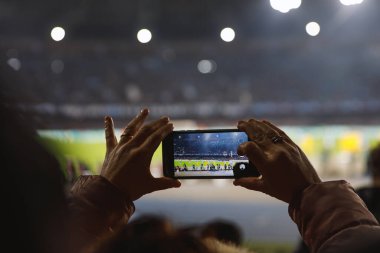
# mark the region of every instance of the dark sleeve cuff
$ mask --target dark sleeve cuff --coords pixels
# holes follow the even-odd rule
[[[312,252],[316,252],[323,243],[331,237],[345,229],[363,225],[378,225],[377,221],[367,209],[364,203],[354,191],[350,184],[343,180],[335,181],[313,184],[306,188],[300,195],[295,197],[291,202],[289,206],[289,214],[292,219],[297,225],[300,232],[305,242],[310,248]]]
[[[69,208],[72,219],[73,225],[80,231],[79,236],[84,241],[93,242],[106,237],[125,226],[135,210],[134,204],[115,186],[102,176],[81,176],[76,182],[72,188],[69,200]]]

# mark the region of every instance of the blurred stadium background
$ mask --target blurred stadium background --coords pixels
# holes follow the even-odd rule
[[[380,2],[375,0],[241,0],[232,2],[227,0],[190,1],[180,0],[99,1],[95,0],[68,1],[12,1],[0,0],[0,78],[2,91],[17,101],[18,105],[33,116],[43,140],[57,155],[68,178],[84,173],[97,173],[104,157],[103,117],[110,114],[114,119],[118,130],[143,107],[150,107],[152,119],[168,114],[174,122],[176,129],[188,129],[234,127],[237,120],[252,117],[270,120],[283,128],[305,151],[323,179],[345,178],[357,186],[367,183],[366,158],[369,149],[380,140],[380,70],[380,31],[377,26],[380,21]],[[230,218],[238,203],[243,213],[232,215],[243,228],[247,240],[295,243],[298,233],[287,217],[286,206],[265,196],[232,187],[228,180],[185,181],[183,189],[152,194],[138,201],[139,212],[157,211],[170,216],[181,225],[195,221],[201,222],[218,215]],[[161,152],[158,148],[153,160],[152,169],[156,176],[161,172]]]

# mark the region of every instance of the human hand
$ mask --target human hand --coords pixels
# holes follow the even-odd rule
[[[238,185],[253,190],[260,191],[288,203],[298,194],[311,184],[321,182],[315,170],[302,150],[280,129],[267,121],[258,121],[253,118],[248,121],[239,121],[238,128],[247,133],[251,141],[245,142],[238,147],[238,151],[239,155],[246,155],[261,173],[261,177],[254,177],[242,178],[234,180],[234,185]]]
[[[180,181],[165,177],[154,178],[150,171],[150,165],[153,154],[158,147],[163,138],[173,130],[173,126],[167,117],[157,120],[143,126],[145,120],[149,113],[148,109],[143,109],[140,114],[135,117],[125,128],[118,142],[114,132],[114,126],[112,118],[108,116],[105,119],[106,154],[102,169],[100,174],[107,179],[124,193],[129,198],[133,201],[148,193],[174,187],[180,187]]]

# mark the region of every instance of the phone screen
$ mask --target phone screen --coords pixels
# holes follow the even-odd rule
[[[246,133],[238,130],[225,130],[208,130],[180,131],[175,131],[164,140],[163,150],[164,162],[164,171],[167,176],[178,178],[233,178],[247,176],[259,176],[258,172],[250,162],[246,156],[238,156],[237,149],[240,144],[248,141],[248,137]]]

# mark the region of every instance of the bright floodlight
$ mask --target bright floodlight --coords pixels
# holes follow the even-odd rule
[[[362,0],[340,0],[340,2],[344,5],[348,6],[349,5],[355,5],[360,4],[364,1]]]
[[[147,43],[152,39],[152,35],[150,31],[147,29],[143,29],[139,30],[137,34],[137,38],[140,43]]]
[[[215,61],[211,60],[207,60],[206,59],[199,61],[199,62],[197,66],[199,72],[203,74],[207,74],[210,73],[215,72],[216,68],[216,64]]]
[[[320,27],[318,23],[314,22],[309,22],[306,26],[306,32],[311,36],[316,36],[318,35],[320,31]]]
[[[227,27],[223,29],[220,34],[221,39],[226,42],[230,42],[234,40],[235,36],[235,33],[233,29],[228,27]]]
[[[51,31],[51,38],[55,41],[61,41],[65,36],[65,30],[61,27],[54,27]]]
[[[270,4],[272,8],[283,13],[287,13],[288,12],[292,9],[296,9],[299,8],[302,2],[302,0],[270,0]]]

